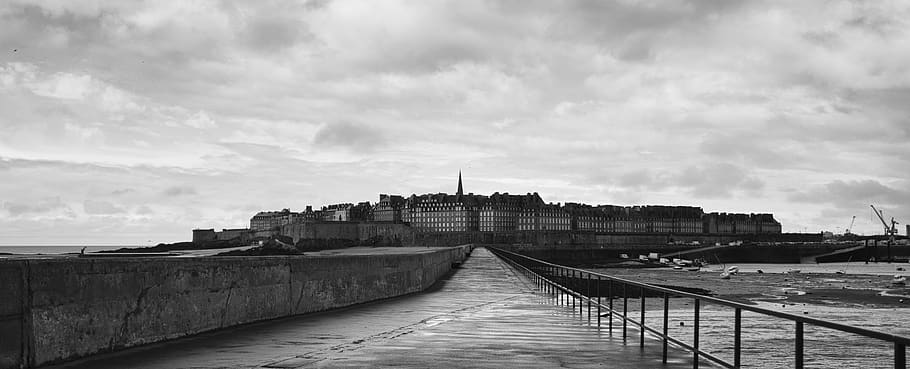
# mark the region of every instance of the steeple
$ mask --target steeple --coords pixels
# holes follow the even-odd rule
[[[459,169],[458,182],[457,195],[460,196],[464,195],[463,194],[463,192],[462,179],[461,172]]]

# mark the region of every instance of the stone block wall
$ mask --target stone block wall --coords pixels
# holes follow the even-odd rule
[[[166,340],[246,323],[335,308],[417,292],[427,288],[451,269],[452,263],[463,260],[469,251],[468,245],[409,254],[309,256],[183,258],[79,258],[0,261],[0,368],[34,367],[128,347]]]

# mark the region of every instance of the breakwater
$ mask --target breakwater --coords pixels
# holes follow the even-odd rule
[[[418,292],[426,289],[451,270],[453,264],[464,260],[470,251],[470,246],[354,255],[255,257],[171,258],[129,258],[107,259],[77,258],[14,260],[0,262],[0,368],[34,367],[139,345],[167,340],[236,325],[336,308]]]

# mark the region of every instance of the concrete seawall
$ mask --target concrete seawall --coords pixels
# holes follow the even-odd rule
[[[235,325],[330,309],[417,292],[429,287],[450,270],[453,263],[462,261],[471,249],[467,246],[449,248],[427,249],[412,252],[396,251],[387,254],[273,257],[157,258],[92,259],[82,258],[15,260],[0,262],[0,368],[33,367],[138,345],[171,339]]]

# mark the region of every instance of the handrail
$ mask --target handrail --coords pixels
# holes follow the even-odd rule
[[[641,345],[644,346],[644,331],[649,332],[664,340],[664,363],[667,359],[666,346],[669,341],[694,353],[693,367],[698,368],[698,358],[702,357],[727,368],[736,368],[740,367],[741,317],[742,310],[792,321],[796,323],[795,362],[797,368],[803,368],[803,325],[808,324],[831,329],[889,342],[894,344],[894,368],[906,369],[906,347],[910,342],[910,337],[902,336],[809,317],[771,310],[724,299],[634,281],[577,268],[552,263],[490,246],[493,253],[511,264],[518,266],[526,273],[534,277],[545,290],[552,292],[558,291],[589,304],[589,316],[591,303],[598,308],[598,327],[600,323],[600,309],[605,307],[610,314],[610,326],[612,330],[612,317],[620,312],[613,309],[613,283],[617,282],[623,284],[623,315],[618,317],[623,323],[624,338],[626,325],[630,323],[641,328]],[[698,349],[698,317],[700,301],[735,308],[735,333],[734,364],[729,363],[709,353]],[[667,335],[668,300],[669,296],[680,296],[695,299],[695,343],[691,345]],[[593,276],[599,281],[610,281],[610,306],[603,304],[597,299],[558,283],[555,279],[575,278],[576,273],[580,277],[587,274],[589,282]],[[645,310],[645,290],[663,293],[664,303],[664,332],[659,332],[655,329],[644,324]],[[636,321],[625,314],[628,295],[626,286],[632,286],[641,290],[641,321]],[[556,275],[548,273],[544,275],[513,259],[514,258],[530,263],[539,270],[558,271]],[[574,308],[575,299],[572,303]]]

